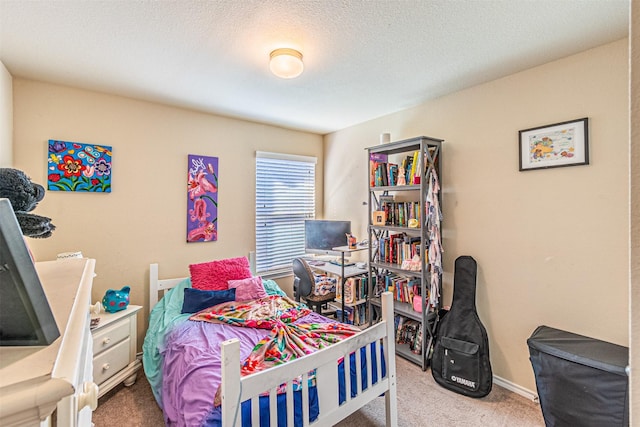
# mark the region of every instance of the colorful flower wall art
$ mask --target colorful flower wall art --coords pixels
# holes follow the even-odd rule
[[[193,155],[188,155],[188,164],[189,170],[188,174],[187,227],[187,242],[213,241],[217,241],[217,220],[218,198],[218,158]]]
[[[55,191],[106,192],[111,192],[112,147],[103,145],[87,144],[54,140],[48,140],[48,190]]]

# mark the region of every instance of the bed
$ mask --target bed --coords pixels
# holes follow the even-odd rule
[[[191,278],[159,279],[158,264],[150,264],[150,308],[149,327],[143,345],[143,366],[156,400],[163,411],[166,425],[175,426],[332,426],[374,399],[385,398],[386,426],[397,426],[397,419],[394,324],[391,292],[382,296],[382,320],[369,328],[311,353],[251,374],[242,373],[255,351],[273,330],[233,326],[222,322],[209,322],[190,320],[195,314],[181,313],[185,290],[191,287]],[[292,327],[305,327],[310,324],[319,325],[323,328],[339,328],[340,323],[309,311],[292,323]],[[272,304],[276,301],[283,304],[289,303],[274,281],[264,281],[268,296],[256,302]],[[232,303],[225,303],[212,307],[219,310]]]

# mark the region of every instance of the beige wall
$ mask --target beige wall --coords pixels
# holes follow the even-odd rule
[[[94,281],[93,301],[100,300],[108,288],[132,287],[131,304],[146,305],[148,298],[148,265],[154,262],[160,263],[160,277],[188,276],[188,264],[229,257],[244,256],[255,249],[255,150],[318,156],[317,177],[318,213],[322,208],[322,136],[92,92],[14,78],[15,167],[25,171],[36,182],[46,185],[47,140],[54,139],[113,146],[113,176],[112,193],[94,194],[49,191],[34,213],[51,217],[57,228],[50,239],[29,241],[37,260],[55,259],[56,253],[81,250],[85,256],[97,259],[97,276]],[[186,243],[186,186],[188,153],[219,157],[219,185],[218,242]],[[148,311],[146,307],[139,323],[139,337],[143,337]],[[290,288],[290,278],[283,287]]]
[[[13,156],[13,102],[12,77],[2,62],[0,62],[0,167],[8,167],[12,166]]]
[[[358,238],[365,237],[367,209],[365,147],[377,144],[379,132],[392,132],[392,141],[424,134],[445,139],[443,172],[445,221],[445,303],[450,303],[453,261],[458,255],[471,254],[478,260],[478,311],[490,334],[493,373],[531,391],[535,389],[525,340],[537,325],[544,324],[627,345],[628,261],[628,160],[627,41],[615,43],[460,92],[414,108],[340,131],[325,138],[325,217],[351,219]],[[13,78],[13,95],[10,75],[0,66],[0,104],[13,106],[13,112],[0,111],[3,131],[13,125],[16,143],[0,134],[0,166],[6,166],[4,154],[13,149],[13,166],[26,171],[35,181],[46,184],[46,140],[54,138],[114,146],[114,193],[98,195],[49,192],[35,213],[52,217],[58,228],[51,239],[29,241],[37,259],[53,259],[57,253],[77,249],[98,260],[93,299],[98,301],[108,287],[133,286],[132,303],[146,304],[149,262],[161,262],[161,276],[188,275],[187,264],[222,257],[244,255],[254,248],[254,150],[275,151],[318,156],[318,195],[323,194],[321,137],[315,135],[80,90]],[[591,165],[521,173],[517,171],[517,130],[585,116],[590,117]],[[184,183],[187,153],[220,157],[220,241],[212,243],[185,244]],[[637,229],[632,242],[632,283],[637,282]],[[632,144],[632,181],[638,182],[638,150]],[[631,225],[637,228],[637,199]],[[631,322],[636,332],[639,328],[636,315]],[[140,339],[146,325],[142,320],[139,329]],[[632,302],[639,297],[632,286]],[[317,212],[323,212],[321,196]]]
[[[630,245],[631,249],[630,266],[630,281],[629,285],[630,295],[630,364],[633,368],[632,370],[630,391],[631,413],[630,425],[634,426],[639,424],[635,421],[640,418],[640,399],[636,398],[640,393],[640,338],[640,270],[640,124],[637,119],[640,115],[640,4],[635,0],[631,6],[631,33],[630,37],[631,57],[631,88],[630,95],[631,121],[631,140],[630,147],[631,159],[630,163],[631,207],[631,234]]]
[[[628,140],[628,43],[626,39],[450,95],[398,113],[377,119],[325,136],[325,214],[329,217],[351,219],[356,232],[364,236],[367,217],[367,163],[364,147],[378,144],[380,132],[390,132],[392,141],[423,135],[444,139],[442,172],[444,223],[444,304],[451,302],[454,259],[461,255],[472,255],[478,262],[477,308],[489,335],[491,360],[494,374],[529,391],[535,391],[534,377],[528,357],[527,339],[537,326],[544,324],[624,345],[628,345]],[[518,130],[575,119],[589,116],[591,165],[518,172]]]

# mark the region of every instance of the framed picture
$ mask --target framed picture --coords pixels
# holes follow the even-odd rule
[[[187,219],[187,243],[194,242],[200,242],[217,241],[218,233],[217,223],[218,215],[218,157],[214,157],[198,155],[188,155],[187,209],[186,215]]]
[[[519,170],[523,171],[536,169],[583,165],[589,164],[588,140],[588,117],[575,120],[568,121],[519,131]]]
[[[56,140],[48,140],[47,173],[48,191],[67,191],[101,193],[111,193],[112,164],[112,146],[89,144]]]
[[[376,211],[372,212],[372,223],[373,225],[384,226],[386,221],[386,216],[385,211]]]

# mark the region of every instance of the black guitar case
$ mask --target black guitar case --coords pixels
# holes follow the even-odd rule
[[[432,374],[436,382],[445,388],[464,395],[477,398],[486,396],[492,389],[492,371],[490,363],[488,337],[485,329],[478,316],[475,303],[477,263],[471,256],[459,256],[455,262],[453,301],[449,312],[444,315],[437,328],[435,341],[431,364]]]

